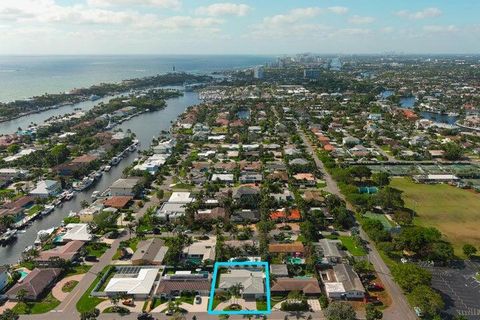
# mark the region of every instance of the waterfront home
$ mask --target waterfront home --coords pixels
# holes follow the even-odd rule
[[[136,191],[137,193],[136,187],[140,180],[139,178],[129,178],[125,179],[119,179],[114,182],[110,187],[110,190],[111,196],[136,196]]]
[[[92,240],[93,236],[89,230],[89,227],[87,223],[70,223],[65,226],[63,232],[59,235],[57,237],[58,242],[63,242],[76,241],[74,240],[87,242]]]
[[[35,189],[31,190],[30,193],[31,196],[43,198],[47,198],[51,196],[55,196],[59,194],[61,190],[61,186],[60,182],[53,180],[42,180],[38,182],[37,183]]]
[[[35,301],[40,299],[46,291],[46,290],[52,286],[55,281],[61,274],[62,270],[58,268],[46,268],[42,269],[36,268],[29,273],[26,277],[18,282],[11,288],[6,292],[6,296],[11,300],[16,301],[17,299],[17,295],[19,292],[24,290],[26,292],[25,299],[31,301]]]
[[[319,283],[317,279],[313,277],[302,278],[298,278],[278,277],[273,283],[271,289],[271,295],[287,295],[293,291],[297,291],[308,297],[319,297],[322,292],[320,288]]]
[[[131,261],[133,265],[161,265],[166,254],[169,248],[165,246],[165,242],[158,238],[152,238],[147,240],[142,241],[138,244],[137,249],[133,255]]]
[[[79,211],[77,215],[82,223],[85,223],[92,222],[95,216],[104,210],[104,205],[100,204],[96,203],[98,204],[93,204],[88,207],[83,209]]]
[[[83,241],[75,240],[69,242],[64,245],[60,246],[44,251],[40,251],[38,257],[34,258],[36,262],[39,267],[55,267],[55,258],[61,259],[67,261],[75,261],[79,258],[80,254],[80,249],[83,247],[84,243]]]
[[[133,197],[129,196],[113,196],[115,197],[110,197],[103,202],[104,207],[109,207],[113,208],[120,209],[126,208],[133,199]]]

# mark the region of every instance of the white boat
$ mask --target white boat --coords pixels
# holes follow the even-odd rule
[[[74,217],[78,214],[76,212],[72,211],[70,211],[68,215],[68,217]]]
[[[35,245],[39,245],[42,244],[42,240],[40,239],[46,235],[50,236],[54,232],[56,228],[54,227],[51,228],[46,230],[39,230],[37,234],[36,240],[34,242]]]
[[[70,200],[75,196],[75,192],[73,191],[71,191],[67,193],[65,197],[65,200],[69,201]]]
[[[73,189],[76,191],[82,191],[90,187],[94,182],[95,181],[94,178],[90,177],[86,177],[80,182],[74,183]]]
[[[27,252],[35,249],[35,246],[33,245],[28,245],[30,246],[25,247],[24,252]]]
[[[42,210],[41,214],[43,215],[47,215],[51,213],[54,210],[55,206],[53,205],[46,205],[44,209],[45,210]]]
[[[17,230],[15,229],[7,229],[7,230],[0,238],[0,242],[2,243],[6,243],[8,242],[16,237]]]
[[[109,172],[111,170],[111,166],[110,165],[106,165],[104,168],[105,173],[106,172]]]
[[[116,165],[121,161],[121,159],[117,157],[113,157],[110,163],[115,166]]]
[[[100,191],[94,191],[91,196],[91,198],[95,199],[98,198],[99,194],[100,196]]]

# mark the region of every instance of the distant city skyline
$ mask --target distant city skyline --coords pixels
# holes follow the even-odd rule
[[[260,1],[158,0],[1,0],[0,5],[0,54],[251,54],[270,55],[309,52],[324,54],[360,54],[394,52],[429,54],[441,54],[480,53],[480,22],[477,17],[480,10],[480,0],[443,1],[421,0],[390,1],[382,0],[264,0]]]

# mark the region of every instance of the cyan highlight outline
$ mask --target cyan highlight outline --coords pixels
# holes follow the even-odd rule
[[[215,262],[213,274],[209,299],[208,308],[208,314],[213,315],[267,315],[271,314],[271,303],[270,299],[271,295],[270,288],[270,283],[269,266],[268,262],[255,262],[247,261],[245,262]],[[267,310],[243,310],[233,311],[217,310],[213,310],[213,303],[217,278],[218,271],[220,267],[235,267],[237,266],[263,266],[266,275],[265,282],[265,290],[266,294]]]

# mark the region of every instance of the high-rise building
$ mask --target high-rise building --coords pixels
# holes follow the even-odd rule
[[[253,74],[255,79],[263,79],[264,77],[264,71],[263,66],[259,66],[261,67],[255,67],[254,70],[254,74]]]

